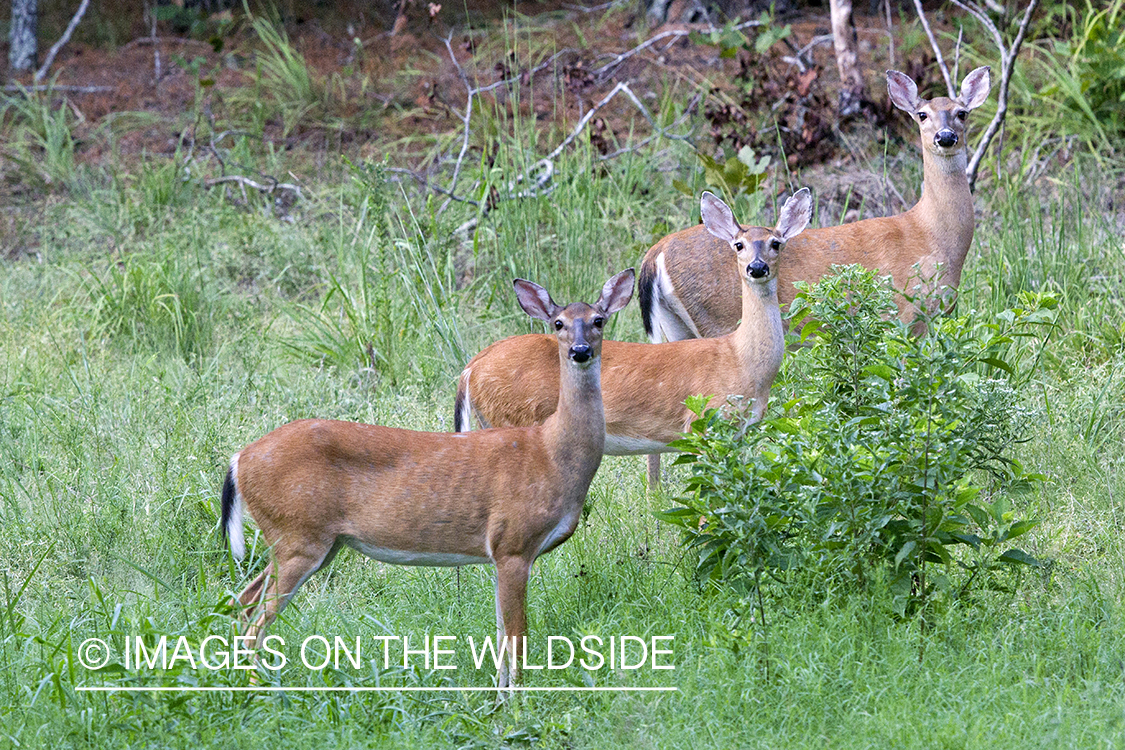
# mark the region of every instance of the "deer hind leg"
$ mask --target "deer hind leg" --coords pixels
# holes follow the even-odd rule
[[[275,546],[273,561],[264,574],[268,574],[261,583],[256,619],[247,631],[247,635],[254,638],[255,647],[260,647],[266,629],[280,613],[302,584],[314,573],[329,563],[338,549],[338,544],[307,543],[303,544],[290,544],[281,549]],[[258,584],[257,578],[247,590]]]
[[[263,588],[273,574],[273,566],[271,562],[252,582],[243,589],[241,593],[230,601],[231,606],[239,609],[238,619],[245,623],[261,601]]]
[[[650,491],[654,491],[658,489],[660,484],[660,453],[655,453],[646,455],[647,463],[647,486]]]
[[[526,593],[531,563],[523,558],[511,557],[497,561],[496,593],[498,637],[503,645],[503,658],[498,676],[498,688],[507,688],[520,682],[519,654],[527,633],[526,606]]]

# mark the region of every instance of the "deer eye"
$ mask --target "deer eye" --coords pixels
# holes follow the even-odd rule
[[[736,249],[736,252],[741,252],[744,248],[744,243],[740,241],[736,241],[734,244],[734,248]]]
[[[563,321],[560,319],[556,319],[554,323],[555,330],[558,331],[563,329],[564,325]]]
[[[965,110],[962,110],[957,113],[957,118],[961,121],[965,121],[969,113]]]
[[[917,116],[920,122],[925,121],[928,117],[928,115],[924,112],[919,112],[918,111]]]
[[[775,250],[779,250],[781,243],[777,238],[771,240],[770,245],[771,249]]]
[[[592,322],[593,326],[599,330],[603,328],[605,320],[601,316],[593,318],[595,319]]]

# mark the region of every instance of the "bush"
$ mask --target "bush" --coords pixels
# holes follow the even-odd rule
[[[756,600],[762,618],[761,582],[799,568],[815,581],[865,589],[873,578],[888,579],[899,615],[920,612],[936,595],[963,600],[976,588],[1012,589],[1012,569],[1044,564],[1010,543],[1037,525],[1035,520],[1015,518],[1008,499],[1043,479],[1025,469],[1011,454],[1033,418],[1019,390],[1034,370],[1052,324],[1056,302],[1050,295],[1023,294],[1020,307],[1002,312],[992,322],[966,317],[932,317],[926,337],[914,338],[896,317],[892,292],[874,272],[855,265],[800,291],[790,310],[790,329],[811,345],[787,358],[787,370],[805,372],[798,397],[785,404],[784,414],[751,426],[695,399],[688,403],[698,416],[688,434],[673,445],[683,453],[676,462],[689,467],[688,494],[660,518],[681,528],[688,546],[697,551],[695,572]]]

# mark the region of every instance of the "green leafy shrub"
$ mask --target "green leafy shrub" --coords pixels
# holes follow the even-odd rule
[[[855,265],[800,291],[790,310],[792,335],[812,344],[789,357],[787,367],[807,374],[783,414],[750,426],[694,399],[688,405],[699,415],[688,434],[674,444],[691,473],[682,505],[659,516],[682,529],[689,548],[696,551],[695,572],[756,599],[763,618],[762,581],[799,568],[815,580],[865,588],[875,575],[889,582],[898,614],[920,612],[934,597],[964,598],[977,588],[1010,589],[1013,568],[1044,564],[1011,543],[1038,523],[1014,516],[1007,499],[1044,478],[1026,470],[1012,454],[1033,419],[1019,390],[1034,369],[1054,318],[1054,297],[1024,294],[1019,305],[986,322],[969,316],[932,318],[927,336],[914,338],[896,317],[892,292],[874,272]]]

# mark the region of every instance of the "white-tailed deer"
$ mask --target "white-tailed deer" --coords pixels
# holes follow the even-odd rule
[[[596,304],[557,305],[542,287],[519,279],[514,283],[519,302],[528,315],[547,321],[556,333],[550,338],[556,362],[559,409],[540,425],[467,434],[429,433],[337,421],[310,419],[284,424],[234,455],[223,486],[221,527],[237,557],[244,555],[242,503],[256,520],[265,542],[271,546],[271,563],[239,595],[236,606],[258,609],[248,633],[260,643],[265,629],[309,576],[330,563],[337,551],[346,545],[382,562],[410,565],[451,566],[492,563],[496,569],[497,648],[505,651],[497,685],[505,687],[518,678],[517,642],[526,635],[526,586],[534,559],[565,542],[576,528],[588,488],[602,459],[605,428],[601,388],[602,330],[608,316],[626,305],[633,293],[634,273],[630,268],[607,281]]]
[[[803,230],[812,214],[809,190],[801,189],[781,209],[777,229],[739,226],[728,206],[709,192],[702,195],[701,206],[705,226],[725,247],[726,272],[735,271],[741,279],[741,289],[734,290],[741,301],[741,323],[735,331],[721,338],[686,340],[654,345],[614,341],[604,341],[602,378],[606,423],[605,453],[609,455],[631,455],[661,452],[690,426],[691,414],[683,403],[691,395],[715,396],[721,402],[729,395],[740,395],[751,401],[750,408],[754,420],[763,417],[770,388],[778,372],[784,351],[784,335],[777,298],[778,268],[790,261],[778,259],[783,247]],[[485,427],[529,425],[543,421],[556,410],[559,366],[549,335],[529,334],[497,341],[472,358],[460,376],[455,404],[455,430],[470,430],[473,413]],[[650,464],[650,487],[657,483]]]
[[[921,298],[944,285],[956,288],[974,232],[973,204],[966,174],[967,160],[965,126],[970,111],[985,102],[991,85],[988,66],[972,70],[963,80],[959,99],[939,97],[929,100],[919,98],[916,85],[908,76],[896,71],[887,71],[889,98],[899,108],[909,112],[920,128],[923,151],[924,178],[922,195],[917,204],[904,213],[890,217],[873,218],[828,228],[808,229],[790,243],[779,274],[778,301],[787,306],[795,297],[794,281],[817,282],[833,265],[859,264],[891,275],[896,288]],[[726,244],[700,225],[665,237],[647,252],[640,267],[638,296],[646,332],[652,342],[719,336],[734,329],[741,311],[733,299],[739,281],[728,265]],[[902,296],[898,300],[901,319],[910,322],[918,310]],[[943,303],[951,306],[954,297],[948,296]]]

